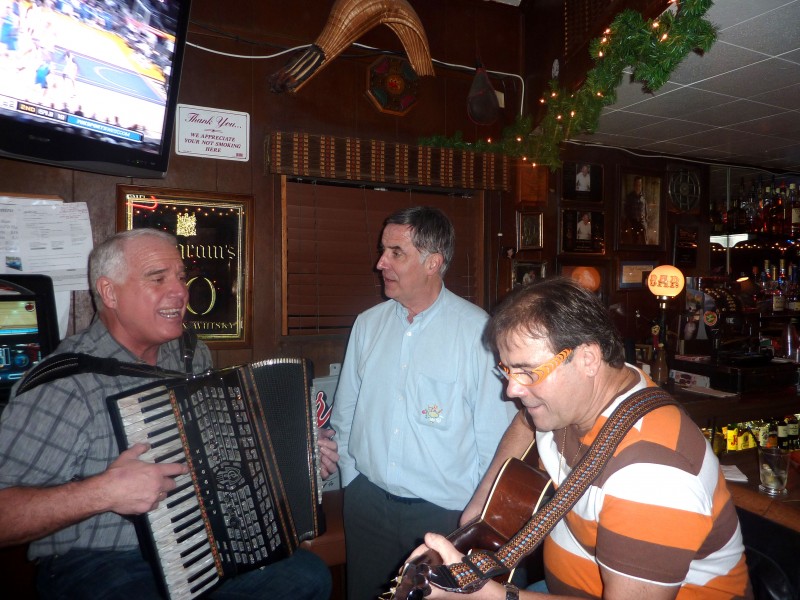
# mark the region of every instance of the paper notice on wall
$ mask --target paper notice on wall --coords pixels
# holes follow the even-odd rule
[[[176,143],[175,148],[176,154],[237,161],[249,161],[249,114],[219,109],[179,104],[176,111]]]
[[[71,203],[55,202],[41,203],[18,198],[15,203],[0,202],[0,248],[1,256],[0,273],[43,274],[51,277],[56,292],[88,289],[87,272],[88,256],[92,248],[92,237],[87,204],[80,202]]]

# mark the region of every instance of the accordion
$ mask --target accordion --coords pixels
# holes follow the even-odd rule
[[[176,478],[177,486],[156,509],[134,519],[142,550],[151,558],[168,598],[197,598],[228,578],[290,556],[302,541],[324,533],[315,408],[311,403],[306,360],[289,358],[271,360],[208,372],[194,377],[160,380],[107,398],[115,434],[122,450],[142,441],[152,446],[140,459],[151,462],[181,462],[187,464],[190,472]]]

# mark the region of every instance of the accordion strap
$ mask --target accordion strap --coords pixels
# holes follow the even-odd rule
[[[456,592],[473,592],[482,587],[488,579],[507,573],[517,565],[519,561],[535,549],[558,522],[577,502],[592,483],[600,474],[616,448],[630,429],[647,413],[659,407],[677,403],[671,396],[659,388],[645,388],[634,393],[620,404],[603,426],[586,454],[559,487],[550,501],[541,508],[517,534],[495,552],[481,550],[473,551],[459,563],[434,567],[430,574],[430,582],[443,589]]]
[[[82,353],[60,353],[48,357],[27,372],[22,379],[15,394],[20,394],[31,390],[39,385],[51,382],[58,379],[82,373],[94,372],[109,376],[124,376],[150,378],[164,378],[185,377],[185,373],[163,369],[145,364],[123,362],[113,358],[104,358]]]
[[[113,358],[103,358],[83,353],[62,353],[49,356],[25,373],[15,394],[19,394],[29,391],[35,387],[62,378],[82,373],[92,372],[114,377],[123,376],[150,378],[167,378],[184,377],[193,373],[192,364],[197,342],[197,335],[188,330],[184,330],[179,340],[181,357],[186,373],[163,369],[143,363],[123,362]]]

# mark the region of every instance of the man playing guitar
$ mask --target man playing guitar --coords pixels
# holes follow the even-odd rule
[[[717,459],[701,432],[681,408],[671,403],[651,410],[626,432],[599,475],[545,539],[543,553],[548,596],[489,580],[468,597],[478,600],[588,597],[621,600],[691,598],[752,598],[739,523]],[[599,298],[568,279],[554,278],[515,290],[500,306],[487,327],[486,338],[500,355],[499,372],[507,381],[507,396],[518,398],[526,409],[511,423],[495,455],[494,466],[521,455],[535,437],[541,463],[557,490],[580,461],[616,408],[633,393],[655,385],[643,372],[625,362],[620,336]],[[439,553],[445,565],[462,562],[465,555],[444,537],[430,532],[412,557],[427,549]],[[493,485],[484,479],[462,516],[462,524],[478,515]],[[465,598],[433,585],[428,599]]]

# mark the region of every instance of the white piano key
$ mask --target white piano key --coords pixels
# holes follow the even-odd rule
[[[162,386],[147,390],[145,393],[135,394],[117,399],[116,404],[121,410],[144,405],[148,407],[150,403],[156,402],[165,398],[169,401],[170,393],[167,388]]]
[[[147,517],[153,531],[154,536],[161,535],[162,528],[171,528],[173,531],[185,522],[186,517],[182,517],[180,521],[173,521],[174,516],[184,513],[188,510],[192,510],[191,514],[196,518],[202,519],[202,515],[196,498],[192,492],[192,495],[181,503],[169,509],[160,507],[150,512]]]

